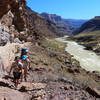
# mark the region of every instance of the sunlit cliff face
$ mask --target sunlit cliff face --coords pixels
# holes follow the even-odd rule
[[[25,7],[26,5],[26,1],[24,0],[0,0],[0,18],[5,14],[11,9],[13,8],[13,10],[19,8],[21,7],[19,6]]]

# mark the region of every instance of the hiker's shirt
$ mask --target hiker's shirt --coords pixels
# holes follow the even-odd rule
[[[20,66],[16,63],[15,62],[12,64],[12,68],[13,72],[22,72],[22,70],[21,66]]]

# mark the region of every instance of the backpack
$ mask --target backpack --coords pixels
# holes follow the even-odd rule
[[[20,58],[25,61],[28,57],[27,55],[24,55]]]

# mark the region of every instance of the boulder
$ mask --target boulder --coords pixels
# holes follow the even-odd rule
[[[22,42],[17,38],[15,38],[14,41],[14,43],[18,43],[21,44]]]
[[[28,94],[19,92],[20,91],[9,89],[11,88],[4,87],[0,87],[0,100],[30,100],[31,98]]]
[[[2,30],[4,29],[0,29],[0,46],[5,46],[3,45],[7,44],[8,40],[9,42],[10,37],[9,33],[4,31]]]

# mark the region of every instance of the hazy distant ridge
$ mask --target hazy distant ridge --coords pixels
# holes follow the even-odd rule
[[[65,35],[68,34],[72,34],[72,32],[78,28],[84,23],[88,20],[84,20],[78,19],[80,20],[76,19],[78,20],[74,19],[65,19],[60,16],[59,16],[55,14],[41,13],[42,16],[48,20],[49,20],[55,23],[60,30],[63,32],[61,33]]]

